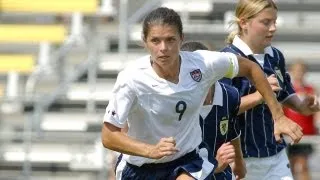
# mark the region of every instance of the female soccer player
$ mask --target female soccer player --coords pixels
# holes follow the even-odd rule
[[[143,57],[137,61],[135,66],[128,67],[119,73],[113,91],[113,95],[106,109],[102,131],[102,142],[105,147],[124,154],[125,164],[119,164],[118,168],[123,168],[122,174],[116,178],[121,179],[204,179],[209,176],[215,166],[208,162],[206,157],[207,151],[199,146],[202,140],[199,122],[199,111],[204,101],[208,89],[219,79],[226,77],[245,76],[251,79],[269,106],[273,115],[277,122],[277,133],[289,134],[296,143],[302,138],[302,132],[298,125],[284,116],[281,106],[275,98],[266,78],[258,65],[244,58],[235,56],[234,54],[209,51],[195,52],[180,52],[180,46],[183,40],[182,23],[179,15],[173,10],[162,7],[154,10],[148,14],[143,23],[143,39],[145,46],[151,54]],[[128,122],[128,135],[120,131]]]
[[[233,53],[249,59],[261,67],[267,76],[276,76],[279,85],[282,89],[275,92],[276,98],[285,105],[298,111],[304,114],[309,114],[319,110],[319,104],[315,98],[308,98],[302,101],[296,96],[290,82],[290,78],[285,68],[285,62],[283,54],[277,49],[270,45],[276,30],[277,10],[276,4],[271,0],[240,0],[237,5],[235,12],[236,22],[238,29],[230,34],[227,40],[229,44],[223,51]],[[242,97],[241,102],[240,109],[247,109],[247,111],[239,116],[239,121],[241,129],[241,145],[248,172],[245,179],[266,179],[270,180],[277,179],[292,179],[287,156],[285,150],[286,145],[284,141],[279,143],[279,136],[275,133],[274,124],[278,124],[274,118],[272,111],[263,101],[262,97],[256,90],[258,86],[249,81],[248,78],[243,77],[230,80],[224,80],[224,82],[234,85],[239,91]]]

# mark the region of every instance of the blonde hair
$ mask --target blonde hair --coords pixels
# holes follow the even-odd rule
[[[235,24],[237,24],[237,29],[231,32],[228,36],[226,40],[227,43],[230,44],[232,43],[235,36],[241,34],[242,32],[242,30],[239,24],[241,19],[246,20],[253,18],[263,10],[267,8],[273,8],[277,10],[278,9],[274,1],[272,0],[239,0],[235,10],[235,18],[231,23],[230,25]]]

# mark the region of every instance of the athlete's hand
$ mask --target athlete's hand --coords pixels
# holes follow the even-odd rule
[[[232,169],[232,171],[234,174],[236,178],[236,180],[240,180],[244,178],[245,178],[245,176],[247,172],[245,162],[243,158],[242,157],[240,158],[236,158],[234,162],[230,164]]]
[[[273,92],[276,92],[282,90],[276,77],[273,73],[272,75],[268,76],[268,78],[267,79],[270,85]],[[257,91],[254,93],[258,100],[259,99],[262,103],[263,101],[263,96]]]
[[[268,77],[267,79],[271,87],[274,92],[280,91],[282,89],[279,84],[278,80],[275,75],[276,74],[273,74],[269,76]]]
[[[228,142],[223,144],[222,145],[219,149],[218,149],[216,157],[215,157],[218,162],[218,166],[215,170],[214,173],[218,173],[223,171],[230,163],[234,162],[235,158],[235,149],[233,145]]]
[[[320,110],[319,103],[317,96],[313,95],[306,95],[304,99],[303,100],[303,104],[305,104],[311,112],[312,113],[316,112]]]
[[[283,115],[276,119],[275,118],[274,127],[274,133],[276,141],[280,142],[282,141],[280,135],[281,134],[287,135],[291,138],[292,142],[292,144],[298,143],[301,139],[303,135],[302,130],[302,128],[297,124],[291,120],[289,119],[284,115]]]
[[[151,148],[150,149],[148,154],[148,158],[155,159],[159,159],[165,156],[169,156],[174,154],[179,151],[176,147],[176,142],[174,138],[173,137],[170,137],[166,138],[161,138],[159,142],[154,146]]]

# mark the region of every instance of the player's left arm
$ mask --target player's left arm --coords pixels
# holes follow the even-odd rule
[[[218,163],[216,169],[214,171],[215,174],[224,171],[227,166],[231,163],[234,162],[235,156],[235,150],[233,146],[230,142],[226,142],[228,143],[224,143],[218,148],[217,153],[215,158]]]
[[[259,66],[255,63],[245,58],[238,56],[239,70],[238,76],[244,76],[250,80],[259,92],[263,97],[268,106],[268,107],[271,112],[274,122],[274,133],[276,141],[281,141],[281,134],[285,134],[290,136],[294,143],[298,143],[301,139],[303,134],[302,129],[298,124],[289,119],[285,116],[283,111],[282,106],[275,97],[270,85],[267,80],[264,73]]]
[[[306,95],[304,99],[300,99],[297,95],[292,93],[292,94],[287,97],[283,102],[284,106],[285,106],[294,110],[300,113],[300,114],[309,115],[310,115],[316,112],[320,111],[320,108],[318,98],[316,94],[317,93],[307,94]],[[290,91],[294,92],[291,82],[290,76],[287,72],[284,78],[284,84],[286,88],[285,89],[287,90],[287,94],[290,94]]]
[[[306,96],[302,101],[297,95],[293,95],[284,102],[284,104],[285,106],[294,110],[302,114],[306,115],[310,115],[314,113],[319,111],[320,109],[319,103],[318,99],[316,95],[306,95]]]
[[[217,80],[222,78],[221,76],[228,78],[232,78],[236,76],[241,77],[245,77],[249,79],[263,97],[271,112],[273,119],[275,123],[274,133],[276,141],[281,141],[281,134],[285,134],[290,136],[294,143],[299,142],[303,135],[301,127],[294,122],[289,119],[285,116],[281,105],[276,98],[273,91],[260,66],[246,58],[229,53],[219,53],[221,54],[213,53],[208,53],[208,51],[204,51],[203,56],[215,55],[217,59],[210,61],[205,61],[208,70],[207,73],[213,73],[212,81]]]

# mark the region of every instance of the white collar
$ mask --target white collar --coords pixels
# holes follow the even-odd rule
[[[223,95],[222,88],[219,82],[216,82],[215,85],[215,89],[212,105],[216,105],[223,106]]]
[[[241,39],[240,39],[238,35],[233,39],[233,40],[232,44],[238,48],[240,50],[247,56],[249,55],[253,55],[254,54],[247,44]],[[274,54],[272,49],[271,46],[269,46],[264,49],[264,54],[268,54],[272,57],[274,57]]]

